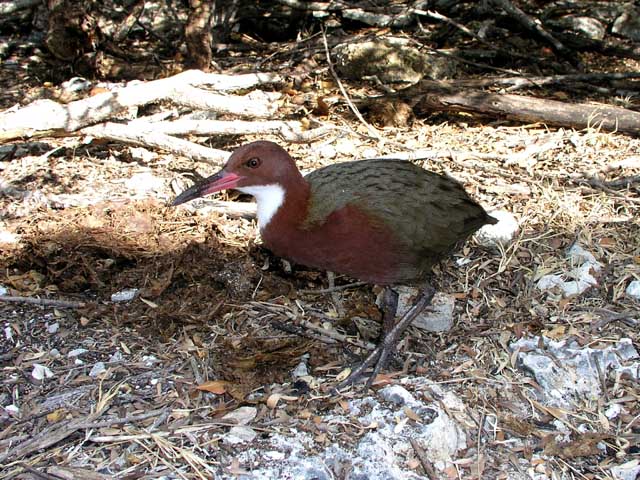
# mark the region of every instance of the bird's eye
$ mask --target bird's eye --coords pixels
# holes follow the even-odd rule
[[[260,166],[261,162],[260,158],[254,157],[252,158],[251,158],[246,162],[246,166],[247,166],[250,168],[256,168]]]

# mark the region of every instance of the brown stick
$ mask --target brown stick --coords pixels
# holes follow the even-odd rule
[[[67,301],[63,300],[51,299],[31,297],[1,295],[0,296],[0,301],[32,304],[44,306],[49,306],[63,308],[80,308],[85,306],[84,302]]]
[[[428,93],[423,96],[419,103],[420,107],[426,110],[437,111],[463,111],[501,117],[523,122],[535,123],[539,122],[549,125],[569,127],[580,129],[589,128],[596,128],[609,132],[622,132],[634,135],[638,135],[640,131],[640,113],[622,108],[600,104],[574,104],[525,96],[509,94],[496,94],[479,91],[464,91],[446,92],[441,90],[438,92]]]

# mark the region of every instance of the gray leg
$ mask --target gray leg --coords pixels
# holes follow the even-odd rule
[[[382,340],[391,330],[395,324],[395,320],[398,304],[398,293],[390,287],[385,287],[382,299],[383,319],[382,330],[380,340]]]
[[[362,364],[351,373],[349,377],[339,384],[336,388],[339,389],[350,385],[364,375],[365,370],[375,363],[374,370],[368,379],[366,385],[368,389],[377,375],[385,365],[390,354],[394,352],[396,346],[402,334],[418,315],[430,304],[435,293],[435,290],[428,282],[416,302],[390,330],[386,331],[383,330],[383,337],[377,346],[362,363]],[[397,293],[396,295],[396,308],[397,306]]]

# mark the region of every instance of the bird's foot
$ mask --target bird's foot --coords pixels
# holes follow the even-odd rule
[[[343,381],[339,383],[335,388],[339,390],[353,384],[365,375],[366,370],[370,367],[375,364],[373,371],[369,375],[366,384],[366,389],[370,388],[374,380],[388,361],[390,354],[394,352],[401,335],[419,314],[430,304],[435,293],[435,289],[428,283],[416,302],[393,327],[387,330],[390,325],[386,310],[383,320],[383,337],[379,344],[355,370]],[[391,304],[393,305],[394,300],[392,295],[385,292],[385,302],[391,300]],[[394,291],[395,297],[395,306],[397,306],[397,295]]]

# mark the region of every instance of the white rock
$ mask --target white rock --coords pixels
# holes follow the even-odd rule
[[[410,405],[416,403],[415,397],[408,391],[403,387],[399,385],[391,385],[386,387],[385,387],[378,392],[382,398],[386,401],[394,403],[397,405]]]
[[[635,280],[631,282],[630,282],[625,291],[626,295],[627,295],[637,300],[640,300],[640,280]]]
[[[622,412],[622,408],[620,404],[612,404],[605,410],[604,415],[610,420],[612,420],[618,417]]]
[[[12,404],[5,407],[4,408],[6,412],[13,416],[16,416],[20,414],[19,407],[18,407],[14,404]]]
[[[143,162],[148,163],[152,161],[157,158],[157,154],[145,148],[141,147],[130,147],[129,150],[133,159],[141,160]],[[136,177],[135,175],[128,181],[132,181]]]
[[[164,187],[164,180],[155,176],[150,172],[143,172],[132,175],[132,177],[125,181],[125,186],[134,193],[141,195],[151,192],[160,192]]]
[[[368,147],[361,152],[361,158],[368,159],[379,158],[378,150],[374,148]]]
[[[347,156],[350,155],[354,155],[355,151],[355,145],[353,141],[349,139],[343,138],[337,141],[335,147],[336,150],[339,154]]]
[[[640,472],[640,460],[635,459],[618,466],[616,466],[611,468],[611,473],[613,477],[617,480],[635,480]]]
[[[83,354],[88,352],[88,350],[83,348],[79,348],[69,351],[67,355],[69,357],[67,358],[77,357]]]
[[[541,397],[546,403],[565,408],[582,402],[586,399],[593,402],[598,400],[601,394],[601,374],[605,376],[627,375],[633,380],[637,380],[640,370],[639,356],[630,339],[622,338],[618,342],[599,349],[580,346],[576,341],[556,341],[543,337],[521,338],[509,346],[514,351],[519,351],[516,355],[518,366],[534,377],[536,381],[542,388]]]
[[[0,295],[8,295],[8,290],[5,286],[0,284]]]
[[[433,462],[436,468],[443,469],[456,458],[457,452],[466,448],[467,441],[465,432],[444,412],[440,412],[438,416],[422,433],[419,438],[422,445],[425,449],[429,459]]]
[[[488,247],[507,246],[515,237],[519,229],[519,225],[517,220],[513,214],[504,210],[489,212],[489,214],[498,220],[498,224],[483,226],[475,235],[476,241],[483,246]]]
[[[129,301],[133,299],[137,296],[139,289],[135,288],[131,288],[129,289],[125,289],[115,293],[111,295],[111,302],[124,302]]]
[[[15,244],[19,243],[21,237],[18,235],[5,230],[0,230],[0,243],[9,244]]]
[[[5,338],[8,342],[12,342],[13,340],[13,330],[11,326],[7,326],[4,328]]]
[[[258,410],[254,407],[244,406],[246,407],[241,407],[224,415],[221,420],[228,423],[234,423],[238,425],[246,425],[255,419]]]
[[[268,451],[264,453],[264,457],[269,459],[272,460],[283,460],[286,456],[283,452],[277,451]]]
[[[581,265],[586,262],[588,262],[599,266],[596,268],[600,269],[601,265],[596,259],[593,254],[586,250],[580,245],[578,243],[574,243],[567,251],[566,257],[575,265]]]
[[[301,358],[300,363],[296,366],[292,372],[292,377],[297,379],[298,378],[305,377],[309,376],[309,373],[307,363],[310,357],[309,354],[304,354]]]
[[[434,296],[430,306],[421,312],[413,322],[412,325],[418,328],[431,332],[441,332],[450,330],[453,325],[453,315],[455,304],[455,299],[453,296],[438,292]],[[399,296],[398,302],[397,317],[401,316],[412,307],[421,291],[415,287],[399,286],[395,288]],[[381,303],[383,292],[378,296],[378,304]]]
[[[59,329],[59,323],[57,322],[51,324],[47,324],[47,332],[50,334],[56,334]]]
[[[46,378],[52,378],[54,375],[52,371],[47,367],[43,365],[35,363],[33,365],[33,369],[31,374],[34,379],[39,380],[43,380]]]
[[[253,441],[258,434],[251,428],[246,426],[233,426],[229,431],[223,438],[224,443],[233,445],[238,444],[245,443],[249,443]]]
[[[155,363],[159,363],[159,361],[155,356],[151,355],[146,355],[142,357],[142,360],[145,366],[150,367],[154,365]]]
[[[336,148],[329,144],[328,144],[321,147],[318,152],[321,158],[326,159],[332,159],[336,158],[337,154]]]
[[[112,363],[113,362],[119,362],[123,360],[125,358],[124,357],[121,351],[118,350],[110,356],[108,362]]]
[[[92,368],[89,374],[90,377],[95,378],[97,377],[106,371],[106,368],[104,362],[97,362]]]
[[[598,285],[598,281],[594,274],[600,271],[603,267],[602,263],[598,262],[591,253],[583,249],[577,242],[567,252],[566,256],[572,267],[575,267],[564,273],[555,273],[542,276],[537,283],[537,288],[543,291],[548,291],[559,290],[563,297],[569,297],[581,294],[590,288]]]

